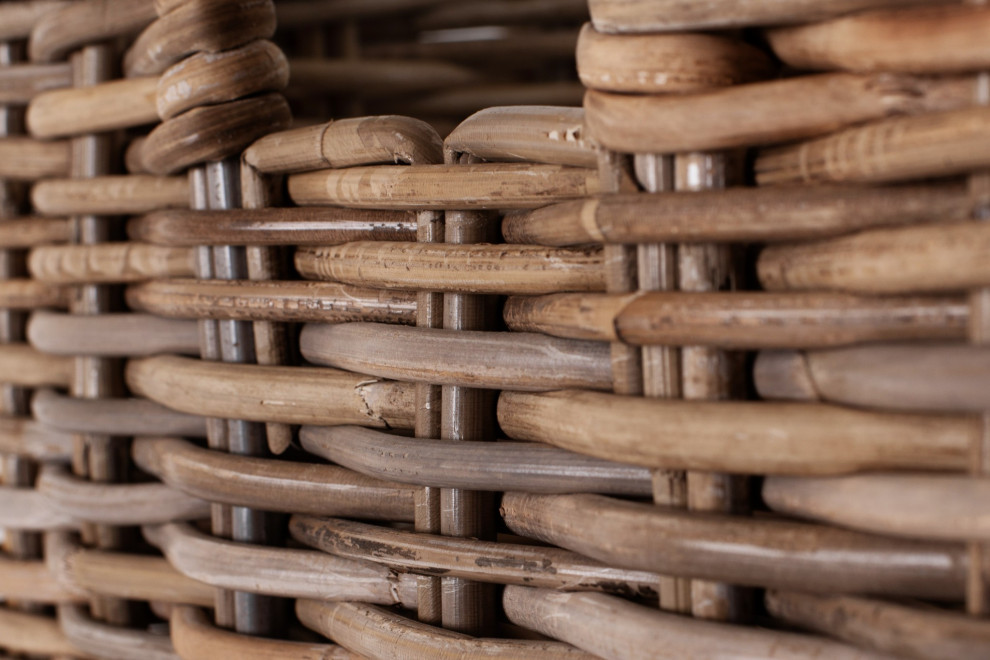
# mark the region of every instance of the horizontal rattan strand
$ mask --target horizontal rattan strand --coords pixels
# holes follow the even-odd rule
[[[873,230],[826,241],[767,247],[760,255],[757,265],[760,282],[768,290],[835,290],[870,294],[945,291],[962,290],[990,285],[990,223],[973,222]]]
[[[69,171],[70,145],[68,141],[42,141],[27,137],[2,137],[0,141],[0,178],[18,181],[33,181],[37,179],[68,176]]]
[[[597,170],[564,166],[515,163],[481,163],[477,164],[358,167],[290,175],[288,179],[289,196],[299,205],[336,205],[354,208],[411,209],[495,209],[530,208],[597,193],[600,187]]]
[[[365,288],[331,282],[221,280],[157,280],[129,286],[125,294],[130,308],[161,316],[179,318],[248,320],[256,321],[303,322],[311,321],[332,323],[366,321],[409,325],[415,323],[417,304],[415,292]]]
[[[787,142],[826,134],[851,125],[894,115],[928,113],[967,108],[975,103],[977,86],[976,77],[924,78],[902,76],[831,73],[781,79],[683,95],[638,96],[590,90],[585,98],[586,124],[591,136],[604,146],[617,151],[669,153],[686,151],[724,149]]]
[[[0,68],[0,104],[26,106],[33,98],[46,91],[67,87],[71,85],[72,77],[70,65],[66,63],[54,64],[18,64],[8,65]]]
[[[40,245],[55,243],[68,242],[71,237],[71,229],[69,220],[58,218],[25,217],[27,218],[9,219],[0,224],[0,247],[7,249],[29,248]]]
[[[600,30],[606,32],[627,33],[706,29],[810,22],[857,11],[890,7],[900,7],[911,4],[950,4],[955,0],[827,0],[790,0],[782,2],[739,3],[735,0],[706,0],[702,2],[684,2],[680,0],[590,0],[589,4],[593,23]]]
[[[656,597],[660,578],[655,574],[613,568],[565,550],[538,546],[464,539],[404,531],[339,519],[294,515],[290,522],[290,531],[295,539],[304,544],[337,556],[380,563],[400,571],[460,578],[500,584],[526,584],[556,589],[602,591],[649,599]]]
[[[461,86],[481,82],[483,77],[471,69],[451,62],[438,60],[397,60],[357,58],[323,58],[319,59],[293,59],[290,64],[292,74],[287,92],[289,96],[348,94],[361,97],[403,96],[444,88]]]
[[[647,292],[634,294],[559,294],[536,297],[510,297],[504,309],[504,318],[511,331],[542,332],[553,336],[604,341],[620,341],[634,345],[709,345],[732,349],[825,347],[872,341],[890,341],[914,339],[965,339],[970,313],[965,298],[899,297],[878,298],[826,293],[705,292]]]
[[[81,605],[60,605],[58,609],[59,626],[71,645],[96,657],[117,660],[128,660],[139,657],[145,660],[181,660],[175,652],[168,636],[137,629],[108,624],[91,618]]]
[[[540,246],[483,244],[471,245],[363,241],[336,246],[301,248],[295,254],[296,269],[304,277],[378,288],[490,294],[536,294],[563,291],[604,291],[605,283],[602,250],[596,247],[578,248],[548,248]]]
[[[45,13],[32,28],[29,45],[29,54],[32,61],[49,62],[61,59],[77,48],[85,44],[95,43],[133,34],[152,22],[156,16],[154,0],[84,0],[65,4],[62,8]]]
[[[395,59],[406,58],[443,60],[476,65],[497,62],[500,71],[531,71],[545,62],[564,61],[569,62],[573,61],[577,35],[573,27],[556,27],[532,25],[523,25],[510,28],[503,26],[499,32],[490,34],[492,38],[473,41],[386,41],[366,44],[361,53],[366,57]]]
[[[588,18],[588,10],[586,0],[542,0],[538,2],[519,3],[514,0],[488,0],[484,2],[452,3],[435,3],[437,6],[417,19],[416,24],[419,29],[428,30],[494,25],[530,25],[538,23],[556,23],[564,21],[581,22]]]
[[[7,41],[27,38],[38,21],[47,14],[73,3],[63,0],[23,0],[14,2],[5,2],[0,5],[0,40]]]
[[[27,601],[48,604],[85,601],[80,592],[64,587],[49,570],[45,562],[41,560],[18,560],[3,556],[0,559],[0,595],[7,601]]]
[[[529,492],[588,492],[632,496],[648,496],[652,492],[650,471],[644,468],[610,462],[539,444],[506,442],[454,444],[447,440],[413,439],[356,426],[304,427],[300,433],[300,443],[305,450],[363,474],[423,486],[497,491],[518,490]]]
[[[990,168],[990,108],[976,108],[885,119],[846,129],[815,140],[764,150],[758,153],[754,166],[758,185],[770,185],[808,183],[878,183],[952,176]]]
[[[763,499],[774,510],[790,515],[807,518],[862,531],[902,537],[953,541],[990,540],[990,510],[986,507],[990,499],[990,484],[981,479],[925,474],[870,474],[828,478],[768,477],[763,486]]]
[[[195,2],[173,3],[169,10],[152,23],[139,35],[123,58],[123,69],[127,77],[159,74],[189,54],[201,51],[218,52],[229,50],[259,39],[271,39],[275,30],[275,16],[273,0],[244,0],[233,6],[224,0],[199,0]]]
[[[857,71],[890,71],[920,73],[944,73],[990,69],[990,51],[983,36],[990,30],[990,10],[984,7],[960,5],[897,8],[849,16],[817,24],[768,31],[768,40],[774,52],[785,64],[798,69],[841,69]]]
[[[3,486],[0,490],[0,526],[6,529],[21,531],[47,531],[76,529],[79,523],[67,513],[57,510],[51,501],[38,491],[32,488],[18,488]]]
[[[546,589],[511,586],[504,591],[503,602],[508,620],[523,627],[572,644],[599,657],[622,658],[628,660],[679,660],[683,658],[744,657],[781,657],[810,660],[826,657],[837,660],[882,660],[888,656],[869,653],[842,643],[818,637],[688,618],[636,604],[609,595],[590,593],[561,593]]]
[[[35,280],[23,278],[25,279],[11,279],[0,281],[0,308],[26,310],[50,307],[59,308],[67,308],[71,292],[68,288],[42,283]]]
[[[73,437],[71,433],[57,429],[43,422],[28,418],[17,418],[0,416],[0,453],[43,461],[70,461],[73,451]]]
[[[144,526],[144,536],[154,545],[160,548],[173,566],[186,576],[217,587],[280,596],[343,600],[351,599],[387,605],[400,604],[411,608],[416,606],[416,577],[400,575],[380,564],[335,557],[318,551],[271,547],[234,542],[205,535],[188,525],[172,524],[163,526]]]
[[[584,91],[583,86],[575,82],[555,82],[489,83],[444,89],[403,102],[398,110],[418,116],[444,116],[458,119],[491,107],[508,106],[580,106]]]
[[[428,625],[375,606],[356,603],[329,603],[312,600],[299,600],[296,604],[296,614],[303,624],[334,640],[355,653],[380,660],[433,660],[439,657],[454,657],[466,660],[498,659],[529,660],[592,660],[593,657],[568,645],[551,641],[533,641],[471,637],[467,635]]]
[[[268,40],[258,40],[236,49],[219,53],[199,53],[187,58],[170,68],[158,79],[155,100],[157,116],[167,120],[195,107],[228,102],[254,94],[283,89],[288,82],[289,72],[288,64],[280,49]]]
[[[31,315],[27,328],[27,335],[31,345],[40,351],[55,355],[78,355],[119,357],[142,356],[164,353],[199,355],[199,333],[197,324],[193,321],[165,319],[147,314],[124,313],[87,316],[48,312],[36,312]]]
[[[215,600],[215,589],[201,582],[188,578],[177,571],[162,557],[84,548],[65,533],[55,533],[46,535],[46,561],[57,573],[58,579],[88,593],[136,600],[195,605],[213,607]]]
[[[212,625],[205,611],[190,607],[173,608],[170,623],[171,637],[175,648],[183,660],[215,660],[219,658],[237,658],[241,660],[360,660],[359,657],[336,645],[267,639],[251,635],[241,635]]]
[[[39,656],[69,657],[73,658],[88,657],[69,642],[54,618],[40,614],[33,614],[15,611],[6,607],[0,607],[0,636],[5,650],[12,653]]]
[[[130,239],[159,245],[172,246],[220,245],[264,245],[323,246],[362,240],[379,241],[414,241],[416,234],[416,217],[412,212],[325,208],[293,208],[239,209],[235,212],[227,211],[173,210],[158,211],[129,221],[127,228]]]
[[[32,203],[39,212],[48,215],[96,214],[102,215],[140,214],[160,209],[179,208],[188,208],[190,200],[189,182],[185,176],[169,177],[159,177],[147,175],[128,175],[124,176],[109,176],[81,179],[62,179],[38,182],[32,189]]]
[[[501,512],[506,524],[516,533],[557,545],[613,565],[676,576],[712,580],[742,585],[832,593],[864,593],[950,600],[961,598],[966,568],[964,544],[907,541],[785,520],[692,513],[593,495],[542,495],[508,492],[503,498]]]
[[[279,367],[215,363],[171,356],[162,356],[129,361],[126,371],[127,384],[134,393],[180,411],[204,416],[266,422],[321,425],[356,424],[380,428],[413,428],[415,413],[415,388],[413,384],[392,382],[333,369],[306,367]]]
[[[568,387],[602,390],[611,390],[612,382],[608,347],[605,343],[553,338],[533,333],[519,333],[445,330],[364,323],[342,324],[306,324],[300,336],[300,349],[304,358],[311,362],[397,380],[490,389],[506,389],[526,391],[554,390]]]
[[[102,484],[74,478],[65,466],[45,465],[41,469],[36,485],[36,490],[55,510],[76,520],[118,525],[152,524],[209,517],[209,505],[204,501],[191,497],[180,491],[159,483]]]
[[[33,249],[29,255],[28,267],[33,277],[40,281],[53,284],[109,283],[126,283],[164,277],[192,277],[195,273],[195,251],[191,248],[167,247],[122,242],[90,245],[44,246]]]
[[[758,356],[754,370],[755,384],[760,395],[769,399],[827,401],[851,406],[915,412],[921,411],[978,413],[990,409],[990,349],[964,344],[915,344],[903,343],[805,352],[767,351]]]
[[[772,77],[775,67],[763,51],[737,38],[706,34],[662,34],[610,35],[596,31],[589,23],[581,29],[576,55],[579,77],[586,87],[606,91],[647,94],[683,93],[741,84]]]
[[[8,344],[0,346],[0,381],[6,384],[28,387],[42,387],[46,386],[68,388],[72,382],[74,370],[73,359],[63,356],[54,356],[39,352],[27,344]]]
[[[42,426],[38,428],[46,434],[68,437],[69,433],[90,433],[114,436],[156,435],[176,435],[186,437],[206,437],[206,422],[204,418],[175,411],[143,398],[101,399],[86,399],[62,395],[51,390],[41,390],[34,395],[31,405],[32,413]],[[71,444],[66,441],[65,448],[66,456],[71,455]],[[0,452],[3,446],[0,441]]]
[[[735,188],[711,191],[620,194],[550,205],[530,212],[508,214],[503,221],[503,233],[508,242],[564,246],[593,243],[718,242],[775,242],[830,237],[880,226],[969,219],[976,203],[963,182],[950,182],[891,187],[827,186],[779,188]]]
[[[984,620],[959,613],[931,608],[915,607],[878,600],[846,596],[816,595],[792,592],[770,591],[765,596],[766,606],[771,615],[790,624],[841,639],[859,646],[893,654],[897,656],[931,660],[954,658],[961,660],[980,660],[990,654],[990,625]]]
[[[132,445],[132,457],[140,468],[185,493],[210,501],[262,510],[290,513],[294,512],[379,520],[412,521],[415,488],[366,476],[335,465],[314,464],[231,455],[202,448],[181,439],[171,438],[137,438]]]
[[[665,469],[683,469],[755,474],[823,475],[872,470],[915,469],[962,471],[966,468],[969,448],[979,435],[980,425],[977,417],[868,412],[823,404],[747,402],[711,402],[655,400],[573,390],[547,393],[502,392],[498,407],[499,424],[508,436],[518,440],[543,442],[605,459]]]
[[[420,165],[441,163],[443,159],[443,147],[441,138],[431,126],[423,121],[404,116],[388,115],[344,119],[271,134],[259,139],[244,152],[243,161],[261,172],[271,174],[382,164],[400,164]]]
[[[26,115],[27,126],[33,136],[39,138],[63,137],[137,127],[157,123],[159,119],[155,105],[155,98],[158,82],[157,77],[145,77],[110,81],[92,86],[48,91],[38,95],[32,99]]]
[[[481,110],[462,122],[444,141],[444,148],[450,154],[468,154],[486,161],[517,161],[566,165],[596,169],[598,156],[595,144],[584,137],[584,112],[581,108],[545,106],[500,106]]]

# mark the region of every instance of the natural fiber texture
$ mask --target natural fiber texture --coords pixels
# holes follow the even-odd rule
[[[11,0],[0,7],[0,657],[325,660],[331,658],[990,658],[990,248],[990,55],[987,6],[938,0]]]

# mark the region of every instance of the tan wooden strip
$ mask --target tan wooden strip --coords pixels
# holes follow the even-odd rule
[[[76,529],[79,523],[67,513],[56,509],[51,501],[34,488],[17,488],[4,486],[0,488],[0,526],[8,529],[20,531],[44,531]]]
[[[510,330],[545,333],[553,336],[604,341],[621,341],[635,345],[706,345],[737,349],[827,347],[871,341],[891,341],[915,339],[962,339],[966,336],[970,312],[965,298],[867,297],[827,293],[703,292],[647,292],[635,294],[563,294],[509,297],[503,315]]]
[[[28,217],[30,218],[10,219],[0,223],[0,247],[7,249],[29,248],[39,245],[68,242],[70,238],[70,228],[68,219],[52,218]]]
[[[680,192],[618,194],[556,204],[531,211],[507,215],[503,221],[503,234],[509,243],[532,243],[555,246],[583,245],[588,243],[719,242],[775,242],[830,237],[879,226],[969,219],[975,202],[962,181],[889,187],[835,186],[806,186],[768,189],[750,188]]]
[[[990,28],[990,9],[970,4],[952,4],[944,6],[899,7],[853,15],[815,24],[771,30],[766,34],[775,54],[786,64],[797,69],[842,69],[856,71],[887,71],[921,73],[946,73],[990,69],[990,50],[984,37]]]
[[[760,255],[758,265],[760,283],[768,290],[834,290],[868,294],[955,291],[990,285],[990,223],[960,223],[874,230],[832,240],[766,248]]]
[[[536,246],[433,244],[365,241],[326,247],[304,247],[296,251],[295,266],[302,277],[335,281],[376,288],[493,294],[534,294],[564,291],[599,291],[604,289],[604,273],[601,250],[597,247],[581,248],[547,248]]]
[[[210,280],[158,280],[129,286],[125,295],[131,308],[166,317],[182,318],[293,322],[343,322],[366,321],[405,324],[415,323],[416,297],[413,292],[358,287],[334,283],[286,281]]]
[[[31,134],[40,138],[62,137],[124,129],[158,122],[155,100],[158,79],[154,77],[144,77],[109,81],[92,86],[48,91],[33,98],[28,109],[26,121]]]
[[[0,416],[0,454],[19,456],[44,461],[70,461],[73,453],[73,435],[46,424],[40,420],[36,421],[32,419]]]
[[[632,660],[678,660],[691,657],[784,657],[809,660],[825,657],[846,660],[882,660],[890,656],[857,649],[842,643],[806,635],[768,630],[751,626],[736,626],[680,616],[603,594],[589,593],[564,593],[522,586],[508,586],[502,601],[509,620],[523,627],[572,644],[598,657],[621,658]]]
[[[766,594],[765,603],[771,615],[789,624],[841,639],[861,647],[904,657],[932,660],[955,658],[962,660],[978,660],[990,654],[990,627],[985,620],[946,610],[928,607],[913,607],[881,600],[847,596],[814,595],[787,591],[771,591]]]
[[[897,115],[955,111],[973,106],[977,88],[975,77],[940,78],[832,73],[773,80],[684,95],[630,95],[590,90],[585,98],[586,125],[591,137],[609,149],[627,153],[665,153],[723,149],[785,142],[827,134],[850,125]]]
[[[40,560],[19,560],[0,556],[0,594],[5,600],[18,601],[27,601],[50,604],[82,601],[84,598],[77,590],[69,589],[62,585],[49,570],[45,562]]]
[[[362,240],[411,241],[415,238],[416,218],[411,212],[326,208],[294,208],[239,209],[235,212],[226,211],[176,210],[159,211],[128,221],[128,234],[131,239],[160,245],[177,246],[216,245],[264,245],[323,246]]]
[[[968,444],[979,434],[978,420],[974,417],[866,412],[821,404],[743,402],[658,401],[591,392],[566,391],[546,393],[503,392],[499,401],[499,424],[513,439],[542,442],[605,459],[659,468],[760,474],[825,475],[867,470],[901,469],[964,470]]]
[[[32,99],[41,94],[50,90],[69,87],[72,80],[70,64],[66,63],[57,63],[53,64],[16,64],[4,66],[0,71],[0,103],[7,105],[28,105]],[[4,3],[0,8],[9,6],[15,3]],[[24,4],[40,4],[35,2]]]
[[[189,185],[186,177],[157,177],[145,175],[129,175],[125,176],[109,176],[81,179],[64,179],[40,182],[32,188],[32,202],[38,211],[46,215],[100,214],[114,215],[144,213],[159,209],[189,207]]]
[[[35,418],[41,423],[46,434],[61,438],[61,433],[90,433],[114,436],[127,436],[161,434],[189,437],[206,437],[205,420],[199,416],[186,414],[171,410],[148,400],[136,398],[91,400],[62,395],[50,390],[41,390],[36,393],[32,400],[31,410]]]
[[[144,533],[149,542],[159,547],[174,567],[183,574],[216,587],[242,591],[298,598],[317,598],[323,600],[354,600],[388,605],[399,604],[415,606],[415,579],[395,572],[376,563],[339,558],[321,552],[243,544],[210,536],[182,523],[160,526],[144,526]]]
[[[827,478],[786,477],[768,476],[763,487],[763,499],[774,511],[859,530],[901,537],[955,541],[990,540],[990,511],[986,505],[990,500],[990,483],[980,479],[957,476],[918,474],[872,474]]]
[[[64,356],[53,356],[39,352],[27,344],[5,344],[0,347],[0,382],[27,387],[42,387],[46,386],[68,388],[73,379],[74,367],[72,359]]]
[[[733,584],[829,593],[867,593],[945,599],[961,598],[965,573],[964,545],[907,541],[785,520],[690,512],[592,495],[544,495],[508,493],[503,498],[501,512],[506,523],[514,532],[565,548],[613,565]]]
[[[50,307],[63,308],[68,307],[71,292],[67,287],[55,286],[30,279],[19,279],[0,280],[0,308],[26,310]]]
[[[512,163],[481,163],[464,165],[431,165],[360,167],[291,175],[288,179],[289,196],[299,205],[337,205],[355,208],[449,209],[492,209],[531,208],[571,198],[581,197],[598,192],[598,177],[594,170],[567,166]]]
[[[615,569],[564,550],[509,543],[500,543],[404,531],[339,519],[294,515],[290,522],[290,530],[294,538],[304,544],[338,556],[381,563],[404,572],[421,572],[495,583],[538,586],[555,589],[603,591],[647,598],[655,597],[659,583],[659,576],[644,572]]]
[[[0,41],[7,41],[27,38],[35,25],[47,14],[72,3],[62,0],[21,0],[0,4]]]
[[[164,319],[152,315],[128,313],[87,316],[47,312],[36,312],[31,315],[27,328],[27,335],[31,344],[40,351],[55,355],[83,355],[124,357],[154,355],[160,353],[199,354],[198,329],[195,322],[175,319]]]
[[[754,368],[755,385],[762,397],[774,399],[826,401],[859,407],[887,409],[891,410],[977,413],[990,409],[990,349],[964,344],[909,344],[905,343],[802,352],[761,352]]]
[[[300,353],[310,362],[398,380],[479,388],[536,391],[574,387],[611,390],[608,347],[604,343],[550,338],[536,334],[487,332],[405,327],[366,323],[306,324],[300,336]]]
[[[31,275],[40,281],[55,284],[111,283],[123,283],[140,281],[160,277],[191,277],[194,273],[195,252],[190,248],[172,248],[132,243],[105,243],[92,245],[46,246],[36,248],[29,254],[28,267]]]
[[[82,651],[70,643],[54,618],[42,615],[19,612],[3,607],[0,611],[0,637],[3,641],[4,648],[11,653],[41,656],[66,656],[71,658],[88,657]]]
[[[50,62],[61,59],[80,46],[111,40],[115,38],[134,34],[152,22],[156,16],[154,0],[84,0],[75,2],[64,3],[53,11],[47,10],[34,25],[31,31],[29,45],[29,53],[31,61]],[[51,7],[51,3],[41,3]]]
[[[506,442],[469,444],[422,438],[413,439],[355,426],[328,427],[304,427],[300,432],[300,443],[306,451],[363,474],[423,486],[499,491],[518,490],[529,492],[594,492],[619,495],[644,496],[651,493],[649,470],[643,468],[603,461],[539,444]]]
[[[132,445],[132,457],[139,467],[171,486],[191,495],[211,501],[263,510],[290,513],[294,512],[357,518],[404,521],[413,519],[413,487],[365,476],[341,467],[230,455],[198,447],[184,440],[172,438],[138,438]],[[218,472],[226,475],[222,481],[215,478]]]
[[[64,466],[44,465],[41,470],[36,486],[37,492],[48,501],[55,510],[74,519],[116,525],[127,525],[164,523],[174,520],[187,520],[207,517],[209,513],[209,503],[191,497],[181,492],[159,483],[115,484],[94,483],[73,477]]]
[[[354,603],[329,603],[312,600],[299,600],[296,604],[296,614],[304,625],[336,641],[346,648],[361,655],[386,660],[430,660],[445,655],[462,658],[511,658],[519,660],[554,660],[558,659],[589,660],[593,657],[568,645],[556,642],[479,638],[423,624],[378,607]]]
[[[27,137],[0,137],[0,178],[18,181],[32,181],[37,179],[68,176],[69,171],[69,141],[42,141]]]
[[[177,410],[203,416],[254,421],[321,425],[356,424],[373,427],[412,428],[414,421],[414,385],[385,381],[333,369],[302,367],[273,367],[216,363],[176,357],[161,356],[129,361],[126,371],[127,383],[132,392]]]

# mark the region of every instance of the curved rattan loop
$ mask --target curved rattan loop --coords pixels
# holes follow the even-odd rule
[[[970,313],[968,302],[960,297],[871,297],[829,293],[703,292],[640,292],[632,294],[557,294],[546,296],[510,296],[502,313],[510,331],[539,332],[553,336],[604,341],[620,341],[634,345],[699,346],[706,345],[736,349],[828,347],[874,341],[965,339]]]
[[[69,643],[86,653],[109,660],[131,660],[138,657],[147,660],[178,660],[181,658],[174,651],[168,636],[112,625],[97,621],[87,615],[81,606],[73,605],[61,605],[58,609],[58,622]]]
[[[526,212],[508,215],[503,219],[502,231],[507,242],[561,246],[581,245],[591,243],[622,244],[677,242],[775,242],[830,237],[879,226],[968,219],[975,205],[964,182],[950,181],[942,183],[889,187],[831,186],[777,188],[738,188],[692,192],[669,192],[654,194],[619,194],[557,204]]]
[[[320,425],[357,424],[380,428],[412,428],[414,422],[415,394],[413,384],[391,382],[332,369],[297,367],[275,367],[215,363],[176,357],[162,357],[129,361],[126,371],[126,380],[131,391],[176,410],[206,416],[254,421]],[[230,383],[238,384],[232,390]]]
[[[289,80],[289,65],[280,49],[268,40],[258,40],[236,49],[219,53],[199,53],[174,65],[164,72],[157,83],[156,104],[158,116],[163,120],[167,120],[195,107],[229,102],[258,93],[282,90]]]
[[[138,398],[89,400],[62,395],[50,390],[41,390],[34,395],[31,405],[31,412],[41,425],[45,433],[57,437],[64,433],[91,433],[115,436],[125,436],[163,434],[190,437],[206,437],[206,423],[203,418],[174,411],[150,401]],[[70,444],[66,444],[66,455],[71,455]]]
[[[507,543],[498,543],[401,531],[346,520],[295,515],[290,522],[290,530],[296,540],[334,555],[360,560],[369,560],[384,564],[398,570],[434,574],[502,584],[525,584],[557,589],[603,591],[645,598],[656,597],[660,577],[654,574],[612,568],[564,550]]]
[[[292,117],[285,99],[279,94],[273,93],[216,105],[195,108],[164,122],[151,132],[142,146],[141,159],[144,168],[153,173],[163,175],[177,172],[193,164],[222,159],[238,153],[261,136],[287,127]]]
[[[355,426],[305,427],[300,431],[300,442],[307,451],[363,474],[423,486],[499,491],[516,490],[531,492],[595,492],[614,495],[647,496],[652,492],[650,472],[646,469],[592,458],[546,446],[530,443],[452,443],[445,440],[413,439]]]
[[[705,470],[749,474],[822,475],[885,469],[965,470],[969,447],[980,432],[978,418],[862,411],[821,404],[652,400],[594,392],[565,391],[545,393],[502,392],[497,416],[504,432],[513,439],[541,442],[606,459],[665,469]]]
[[[304,625],[334,640],[355,653],[384,660],[432,660],[439,657],[454,657],[470,660],[501,658],[521,660],[592,660],[590,656],[565,644],[554,642],[472,638],[466,635],[423,624],[375,606],[353,603],[326,603],[313,600],[299,600],[296,604],[296,614]]]
[[[186,56],[202,51],[217,52],[239,47],[257,39],[270,39],[276,29],[273,0],[187,0],[170,7],[141,34],[124,57],[124,71],[127,76],[158,75]]]
[[[653,34],[616,36],[600,33],[587,23],[581,31],[576,54],[578,73],[586,88],[617,92],[661,94],[691,92],[746,83],[772,77],[774,66],[763,51],[738,39],[706,34]]]
[[[408,521],[413,517],[414,489],[400,484],[378,480],[335,466],[236,456],[201,448],[181,439],[163,438],[140,438],[132,444],[132,457],[138,466],[173,487],[206,500],[257,509],[290,513],[296,512],[369,519]],[[218,481],[216,474],[223,474],[225,478]]]
[[[185,575],[211,585],[227,589],[289,597],[328,600],[355,600],[388,605],[399,604],[415,608],[416,601],[415,578],[399,575],[384,566],[369,562],[338,558],[317,551],[268,547],[233,542],[205,535],[187,525],[171,524],[163,526],[144,526],[144,536],[152,543],[161,549],[172,565]]]
[[[72,50],[85,44],[96,43],[117,37],[135,34],[153,21],[156,17],[154,2],[150,0],[84,0],[64,3],[62,7],[47,11],[33,27],[30,34],[29,51],[31,61],[50,62],[63,58]],[[30,2],[44,7],[45,3]]]
[[[160,245],[181,246],[208,245],[257,245],[324,246],[363,240],[378,241],[411,241],[415,240],[416,216],[410,212],[325,208],[293,208],[240,209],[235,215],[225,211],[162,210],[132,219],[127,223],[128,234],[132,239]]]
[[[72,476],[64,466],[44,465],[41,470],[36,485],[37,492],[57,511],[73,519],[116,525],[152,524],[209,517],[209,503],[191,497],[179,491],[158,483],[116,484],[101,484],[82,480]]]
[[[126,298],[131,308],[162,316],[179,318],[248,320],[252,321],[305,322],[311,321],[336,323],[366,321],[409,325],[415,322],[416,297],[413,292],[365,288],[324,282],[217,280],[159,280],[131,286],[127,289]]]
[[[171,636],[174,647],[183,660],[215,660],[219,658],[238,658],[242,660],[359,660],[359,658],[342,648],[331,644],[308,643],[266,639],[251,635],[240,635],[212,625],[209,621],[206,613],[199,609],[188,607],[178,607],[173,609],[170,621]]]
[[[123,357],[153,355],[161,353],[198,354],[198,330],[195,322],[161,318],[149,315],[133,314],[106,314],[89,317],[49,312],[37,312],[32,315],[27,327],[28,339],[37,350],[56,355],[118,356]]]
[[[690,513],[592,495],[540,495],[508,492],[503,498],[501,511],[506,524],[516,533],[563,547],[610,564],[671,575],[737,584],[830,593],[865,593],[951,599],[961,596],[965,574],[964,545],[905,541],[822,526],[771,519],[748,519],[725,515]]]

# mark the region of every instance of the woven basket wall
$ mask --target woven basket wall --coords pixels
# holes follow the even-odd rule
[[[990,6],[915,0],[18,0],[0,4],[0,657],[141,659],[518,658],[990,658],[990,222]]]

